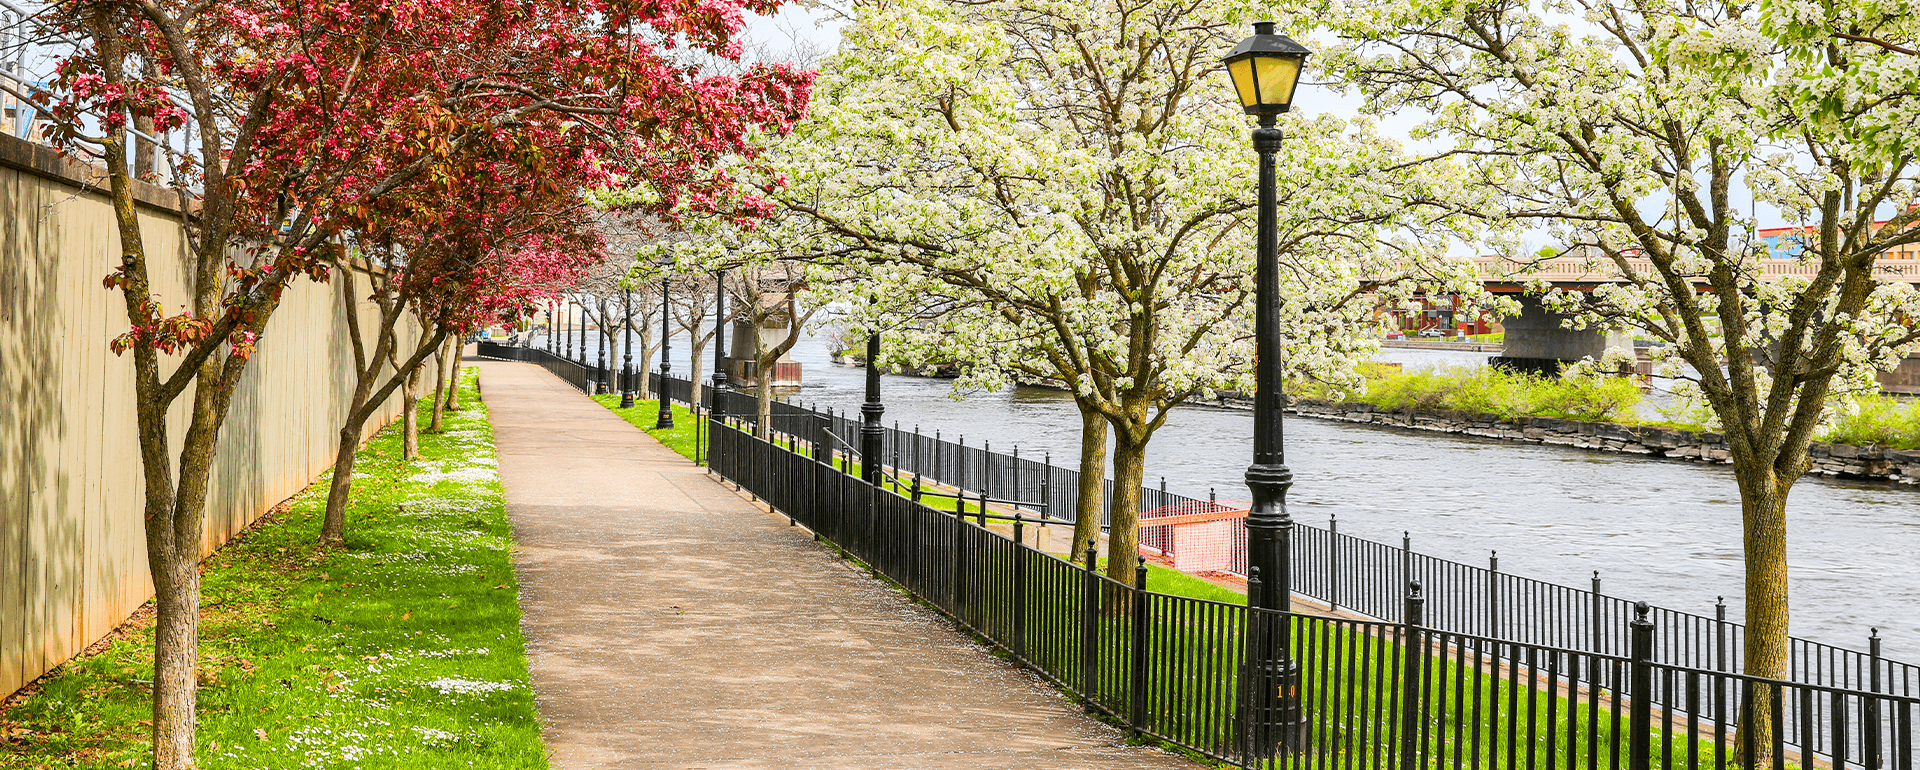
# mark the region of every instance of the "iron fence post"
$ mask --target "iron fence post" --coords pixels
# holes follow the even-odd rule
[[[1147,649],[1149,613],[1147,585],[1148,569],[1144,558],[1139,558],[1135,572],[1135,585],[1131,593],[1132,606],[1130,634],[1130,651],[1129,722],[1136,734],[1144,733],[1147,724],[1147,684],[1149,675]]]
[[[967,524],[962,511],[957,509],[954,518],[954,543],[953,588],[952,592],[954,605],[953,609],[954,615],[964,623],[966,618],[964,607],[966,599],[966,552],[967,548],[966,535]],[[959,506],[964,504],[964,498],[956,495]]]
[[[1048,501],[1048,513],[1050,514],[1056,509],[1051,503],[1051,498],[1048,496],[1050,487],[1050,479],[1053,467],[1051,464],[1051,453],[1049,449],[1048,451],[1043,452],[1043,468],[1041,481],[1042,499]]]
[[[994,460],[995,456],[991,451],[991,442],[988,440],[983,443],[983,469],[982,492],[983,504],[985,498],[989,496],[992,487],[994,474]],[[982,509],[983,514],[985,508],[984,503]],[[981,526],[985,526],[983,521]]]
[[[1880,700],[1871,696],[1865,699],[1862,709],[1862,723],[1865,766],[1871,770],[1882,769],[1880,722]],[[1875,627],[1870,631],[1868,663],[1869,668],[1867,685],[1870,693],[1881,693],[1881,640]],[[1776,728],[1784,733],[1784,724]]]
[[[1099,679],[1099,660],[1098,655],[1101,594],[1098,573],[1097,539],[1092,539],[1085,553],[1081,638],[1082,646],[1082,691],[1087,711],[1091,713],[1097,710]]]
[[[1488,589],[1488,625],[1486,636],[1491,639],[1500,639],[1500,576],[1497,550],[1490,552],[1489,562]]]
[[[1652,663],[1654,625],[1649,618],[1650,607],[1645,601],[1634,604],[1635,617],[1631,624],[1630,703],[1629,770],[1650,770],[1652,761],[1651,738],[1653,688]]]
[[[1590,599],[1590,623],[1591,651],[1595,653],[1604,653],[1603,645],[1602,616],[1602,588],[1599,570],[1592,571]],[[1599,671],[1596,666],[1595,672]]]
[[[1013,552],[1013,564],[1014,568],[1013,583],[1014,598],[1013,605],[1013,653],[1016,659],[1025,660],[1026,653],[1025,634],[1027,608],[1026,595],[1027,549],[1024,545],[1023,520],[1016,515],[1013,526],[1015,545]]]
[[[1415,770],[1420,767],[1417,756],[1417,730],[1422,710],[1420,700],[1427,657],[1422,629],[1425,599],[1419,581],[1409,581],[1405,595],[1402,628],[1402,661],[1399,725],[1400,770]]]
[[[1011,473],[1012,477],[1011,481],[1012,491],[1008,497],[1017,500],[1022,500],[1026,499],[1020,483],[1019,445],[1015,444],[1012,451]]]
[[[1410,531],[1403,530],[1403,538],[1401,558],[1401,585],[1405,586],[1415,581],[1412,571],[1411,544]]]
[[[1266,683],[1258,681],[1264,671],[1258,659],[1260,650],[1264,649],[1263,628],[1259,612],[1264,600],[1264,586],[1259,565],[1251,565],[1249,569],[1247,582],[1248,600],[1245,610],[1242,640],[1239,695],[1240,702],[1237,709],[1236,737],[1243,767],[1250,767],[1271,754],[1272,741],[1254,733],[1265,730],[1268,720],[1254,712],[1262,707]]]
[[[1727,609],[1722,595],[1716,598],[1715,613],[1715,655],[1714,666],[1715,670],[1723,673],[1728,672],[1727,623]],[[1724,724],[1726,714],[1725,679],[1716,677],[1713,688],[1713,704],[1716,721]]]
[[[1328,543],[1329,557],[1328,578],[1330,611],[1338,612],[1340,599],[1339,588],[1340,542],[1338,538],[1338,529],[1337,514],[1330,514]]]

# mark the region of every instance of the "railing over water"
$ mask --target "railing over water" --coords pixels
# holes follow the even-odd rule
[[[1625,630],[1631,646],[1626,656],[1500,639],[1430,627],[1417,583],[1403,597],[1399,623],[1280,613],[1129,588],[1098,573],[1093,552],[1082,567],[1026,546],[1021,530],[1031,519],[1013,516],[1012,538],[873,486],[835,467],[823,441],[803,448],[799,431],[783,432],[787,446],[754,437],[723,416],[709,421],[709,467],[998,646],[1095,710],[1144,733],[1245,767],[1588,768],[1858,767],[1912,769],[1915,760],[1912,715],[1920,699],[1822,685],[1764,680],[1711,669],[1664,664],[1654,660],[1659,634],[1644,605]],[[1298,666],[1294,682],[1276,678],[1277,660]],[[1294,693],[1297,710],[1277,708],[1276,692]],[[1436,615],[1447,612],[1445,597],[1435,597]]]
[[[1425,625],[1434,631],[1505,644],[1529,645],[1624,659],[1631,652],[1633,602],[1601,593],[1598,576],[1589,588],[1574,588],[1500,572],[1496,559],[1483,567],[1416,553],[1408,537],[1397,547],[1343,535],[1332,521],[1327,529],[1296,523],[1293,540],[1292,584],[1296,594],[1389,623],[1405,622],[1404,586],[1414,581],[1425,586],[1429,604]],[[889,426],[882,447],[886,466],[994,500],[1054,521],[1071,521],[1079,473],[1028,458]],[[1865,653],[1794,637],[1790,642],[1790,680],[1808,687],[1872,691],[1905,698],[1920,697],[1920,666],[1881,658],[1875,641]],[[1733,675],[1741,672],[1744,626],[1727,620],[1722,605],[1712,617],[1652,606],[1648,616],[1656,633],[1650,659],[1664,666]],[[857,455],[859,421],[853,416],[815,410],[776,400],[770,414],[771,430],[810,447],[824,429],[832,434],[824,442],[843,456]],[[751,393],[704,388],[702,401],[718,415],[755,416],[758,404]],[[1161,489],[1142,488],[1142,511],[1197,501]],[[1584,666],[1589,685],[1618,689],[1603,666]],[[669,377],[667,387],[684,403],[689,381]]]
[[[1403,620],[1402,586],[1419,581],[1435,601],[1429,625],[1454,632],[1624,657],[1631,642],[1625,630],[1633,602],[1602,593],[1598,574],[1588,588],[1574,588],[1501,572],[1495,556],[1487,566],[1471,565],[1414,552],[1409,536],[1397,547],[1340,534],[1335,520],[1325,528],[1297,522],[1293,534],[1292,587],[1297,594],[1352,612],[1391,622]],[[1072,519],[1080,473],[1016,454],[1007,455],[955,440],[887,427],[882,449],[886,466],[1064,521]],[[1883,691],[1920,696],[1920,666],[1885,659],[1871,650],[1862,652],[1794,637],[1790,642],[1791,679],[1843,688],[1864,688],[1877,682]],[[1661,663],[1736,673],[1742,669],[1744,625],[1727,620],[1721,604],[1713,617],[1658,607],[1651,609],[1660,644],[1654,654]],[[839,438],[857,447],[858,415],[816,411],[785,402],[774,403],[773,431],[807,438],[823,423]],[[1204,502],[1156,488],[1141,488],[1141,511]],[[741,400],[720,412],[752,415],[752,394],[731,392],[720,398]],[[1105,481],[1110,497],[1114,481]],[[1244,576],[1244,562],[1234,570]]]

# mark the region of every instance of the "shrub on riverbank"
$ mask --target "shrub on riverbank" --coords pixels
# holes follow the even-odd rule
[[[360,451],[349,514],[355,525],[343,549],[320,551],[312,546],[328,490],[324,478],[204,561],[198,757],[204,768],[547,768],[529,681],[503,496],[496,471],[490,426],[469,374],[463,387],[462,404],[443,433],[420,436],[421,459],[403,462],[398,427],[383,431]],[[150,611],[144,610],[132,621],[31,687],[39,691],[0,713],[0,767],[140,767],[146,762],[153,636]]]
[[[1904,449],[1920,449],[1920,401],[1899,400],[1883,395],[1874,395],[1859,399],[1857,412],[1850,415],[1843,411],[1826,434],[1821,437],[1821,441],[1859,445],[1874,445]]]
[[[1546,378],[1510,373],[1489,367],[1460,366],[1401,372],[1379,367],[1365,369],[1366,381],[1361,392],[1340,394],[1326,393],[1322,397],[1340,395],[1388,410],[1446,410],[1495,414],[1505,421],[1524,416],[1547,416],[1574,420],[1632,422],[1642,395],[1638,387],[1629,379],[1608,377]]]

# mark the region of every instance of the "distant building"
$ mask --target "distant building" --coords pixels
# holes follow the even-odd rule
[[[1757,233],[1759,240],[1766,245],[1770,257],[1775,259],[1800,260],[1807,244],[1818,237],[1817,229],[1811,226],[1797,226],[1760,229]],[[1920,259],[1920,245],[1909,244],[1900,246],[1880,255],[1880,259]],[[1886,223],[1882,221],[1874,223],[1873,227],[1878,228]]]

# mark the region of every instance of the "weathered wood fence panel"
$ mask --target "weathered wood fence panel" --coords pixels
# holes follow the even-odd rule
[[[35,679],[112,630],[153,595],[146,564],[131,358],[113,355],[107,342],[127,328],[122,298],[101,283],[119,257],[117,232],[108,199],[92,188],[89,169],[57,157],[45,148],[0,135],[0,697]],[[223,428],[209,496],[205,551],[209,553],[280,501],[299,491],[329,466],[352,391],[352,354],[338,285],[296,283],[271,321]],[[141,208],[154,280],[169,312],[178,312],[186,301],[185,240],[167,191],[146,187]],[[177,401],[170,416],[176,454],[191,395]],[[383,426],[400,412],[397,393],[369,428]],[[363,324],[376,323],[377,309],[365,300],[359,304]]]

